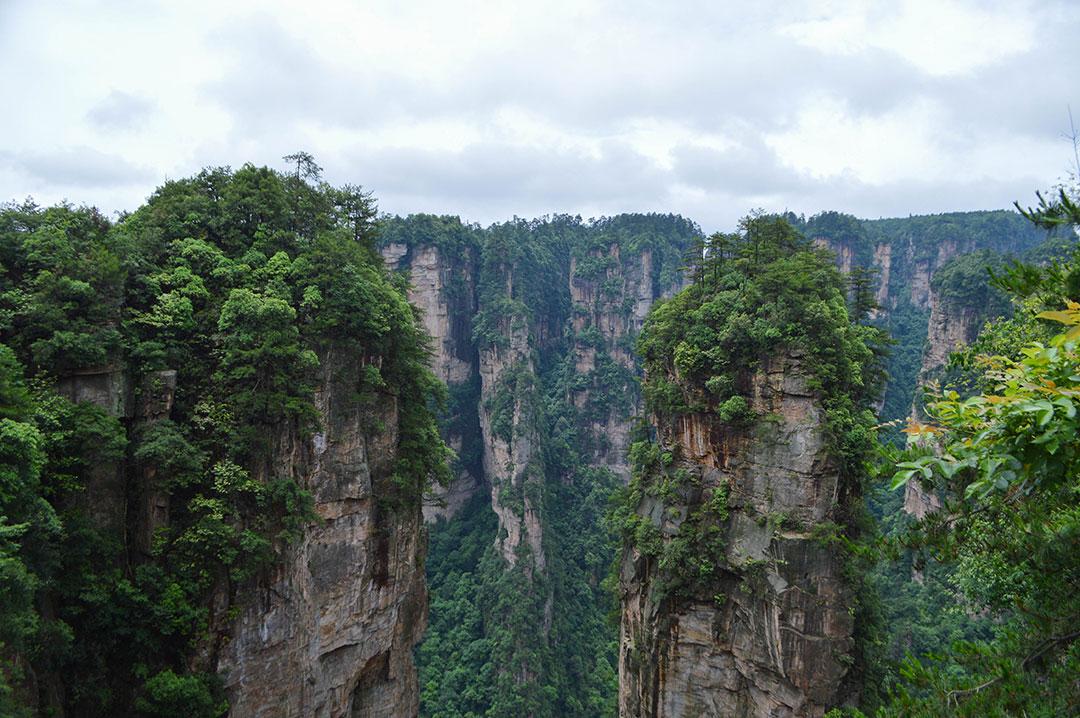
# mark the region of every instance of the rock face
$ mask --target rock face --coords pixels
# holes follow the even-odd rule
[[[124,367],[117,364],[85,370],[60,378],[57,383],[57,393],[75,403],[90,403],[103,410],[111,416],[123,421],[130,420],[132,408],[131,383]],[[121,461],[98,464],[91,469],[86,484],[86,511],[89,518],[96,527],[123,541],[127,500],[125,485],[125,466]]]
[[[930,316],[928,326],[927,341],[917,384],[923,385],[932,378],[934,373],[944,367],[948,360],[949,355],[959,347],[974,340],[986,318],[986,308],[960,305],[942,298],[938,292],[931,291],[929,300]]]
[[[452,256],[433,244],[408,245],[401,243],[390,243],[382,248],[382,256],[390,269],[407,273],[409,280],[408,298],[411,304],[419,310],[425,330],[432,340],[433,353],[431,367],[438,377],[462,398],[460,410],[471,418],[476,408],[467,405],[474,402],[479,360],[471,336],[471,320],[477,309],[476,282],[476,247],[460,256]],[[482,486],[482,477],[478,475],[477,467],[466,462],[459,462],[457,477],[449,487],[434,487],[424,507],[424,520],[430,522],[440,518],[452,518]],[[471,422],[446,421],[444,437],[450,447],[460,456],[465,448],[467,428],[471,428]]]
[[[575,372],[587,379],[570,399],[587,417],[580,428],[586,433],[590,449],[590,463],[610,469],[625,483],[629,480],[630,472],[627,460],[632,419],[641,413],[640,397],[635,383],[639,370],[632,346],[652,305],[660,298],[669,297],[683,287],[682,281],[663,287],[653,286],[653,253],[647,250],[624,257],[619,244],[613,243],[607,247],[590,250],[587,256],[604,267],[602,274],[591,273],[583,277],[578,259],[571,259],[569,278],[570,296],[573,308],[572,327],[575,337],[574,350]],[[624,402],[618,407],[601,407],[609,411],[593,411],[597,380],[606,371],[622,374]]]
[[[320,522],[306,530],[304,537],[231,627],[217,664],[235,715],[265,718],[373,716],[386,718],[418,714],[418,694],[412,651],[426,626],[426,597],[423,563],[426,542],[420,509],[384,506],[379,486],[388,479],[395,456],[398,406],[388,395],[374,415],[358,406],[349,388],[359,382],[360,358],[329,354],[321,357],[322,381],[315,398],[323,431],[308,442],[283,435],[278,448],[279,470],[295,472],[313,494]]]
[[[545,567],[541,494],[544,472],[540,464],[535,377],[528,328],[523,324],[505,327],[510,339],[505,344],[488,346],[480,352],[481,395],[479,421],[483,439],[483,467],[485,478],[491,487],[491,505],[500,522],[496,545],[510,568],[516,564],[520,546],[526,546],[534,569],[541,572]]]
[[[926,343],[920,368],[916,382],[917,389],[911,406],[911,417],[925,419],[922,403],[921,388],[926,387],[938,379],[948,361],[949,355],[960,347],[974,340],[987,317],[987,308],[965,305],[942,296],[942,291],[931,288],[929,299],[930,311]],[[905,485],[903,509],[908,514],[920,519],[942,507],[939,496],[925,490],[921,483],[913,479]]]
[[[666,502],[646,491],[637,515],[657,527],[665,543],[674,540],[683,524],[706,508],[717,512],[719,497],[727,497],[721,525],[724,549],[708,589],[697,586],[671,591],[673,568],[633,547],[623,552],[620,574],[621,605],[619,710],[622,716],[666,718],[712,715],[740,718],[820,718],[827,709],[851,701],[858,695],[847,679],[854,660],[852,597],[836,549],[818,538],[834,526],[844,500],[838,471],[825,446],[823,413],[797,357],[775,358],[752,378],[752,407],[763,418],[748,428],[732,428],[713,415],[691,414],[659,428],[658,443],[692,479]]]
[[[281,432],[272,461],[275,470],[293,476],[312,493],[319,522],[308,527],[301,542],[287,551],[272,576],[244,589],[241,615],[233,621],[224,611],[223,594],[214,603],[212,625],[215,634],[195,659],[201,670],[215,670],[222,676],[233,715],[268,718],[317,717],[331,718],[416,716],[419,697],[412,651],[426,627],[427,599],[423,569],[426,541],[420,507],[391,507],[379,498],[394,493],[384,487],[396,458],[398,406],[389,394],[374,408],[359,405],[355,392],[364,359],[329,351],[320,357],[321,381],[314,400],[323,432],[305,440],[292,431]],[[155,466],[130,462],[96,466],[87,484],[88,514],[98,527],[122,536],[126,529],[132,553],[148,555],[155,530],[169,523],[170,502],[167,487],[159,485]],[[154,371],[133,382],[125,368],[111,366],[62,377],[57,390],[71,401],[93,403],[135,430],[170,417],[177,388],[176,370]],[[45,693],[62,691],[62,676],[38,676],[39,683],[58,686]],[[449,356],[443,378],[461,369]]]

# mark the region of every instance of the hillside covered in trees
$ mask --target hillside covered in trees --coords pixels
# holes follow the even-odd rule
[[[276,704],[284,715],[558,716],[760,714],[767,706],[797,715],[864,711],[866,715],[1066,715],[1076,709],[1076,332],[1075,207],[1065,194],[1026,217],[1004,210],[867,221],[829,211],[808,217],[751,214],[733,232],[709,234],[679,215],[632,214],[589,220],[563,215],[477,226],[442,216],[378,217],[374,199],[356,186],[330,187],[302,152],[287,173],[251,166],[212,169],[162,186],[136,211],[110,220],[89,207],[6,205],[0,215],[0,577],[0,709],[13,715],[246,715]]]

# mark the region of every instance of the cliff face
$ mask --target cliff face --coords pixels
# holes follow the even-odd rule
[[[520,546],[527,548],[532,567],[541,572],[545,565],[542,516],[543,506],[541,495],[544,476],[540,448],[537,388],[528,328],[524,323],[508,320],[504,328],[508,335],[507,342],[486,347],[480,352],[480,380],[481,386],[479,420],[483,441],[483,468],[485,478],[491,487],[491,506],[500,521],[495,545],[510,568],[516,564]]]
[[[574,339],[574,372],[583,379],[573,390],[571,400],[584,416],[580,427],[587,441],[589,463],[609,469],[624,483],[629,480],[630,471],[627,458],[632,420],[642,412],[636,378],[640,372],[634,351],[633,344],[653,303],[663,297],[670,296],[681,287],[681,282],[659,287],[654,285],[654,260],[652,251],[646,250],[626,256],[618,243],[591,249],[585,256],[602,271],[581,272],[583,262],[572,256],[569,275],[569,290],[573,309],[572,328]],[[619,384],[620,401],[617,406],[599,405],[597,395],[606,379],[609,383],[613,377]]]
[[[385,396],[376,411],[358,406],[349,388],[359,382],[359,358],[329,354],[322,357],[322,380],[315,399],[322,430],[308,442],[287,434],[278,442],[278,470],[295,472],[313,494],[320,522],[307,528],[303,538],[230,627],[218,664],[235,715],[266,717],[408,716],[418,713],[418,694],[412,651],[426,626],[426,595],[423,571],[425,540],[420,509],[388,506],[381,499],[380,485],[388,480],[396,452],[398,408],[393,397]]]
[[[660,717],[715,715],[764,718],[815,717],[855,696],[845,681],[852,663],[854,620],[849,610],[852,596],[835,549],[817,537],[838,519],[839,475],[825,447],[824,416],[796,356],[775,358],[752,378],[752,409],[768,417],[740,430],[721,423],[714,415],[689,414],[659,432],[658,442],[693,479],[668,501],[647,494],[638,508],[638,516],[658,527],[664,542],[676,541],[684,522],[711,510],[721,531],[724,549],[708,592],[700,588],[671,592],[666,585],[673,567],[632,547],[623,554],[620,575],[622,615],[619,662],[621,715]]]
[[[322,356],[322,382],[315,401],[323,431],[307,441],[287,431],[280,437],[273,462],[278,470],[303,477],[303,485],[313,493],[320,523],[309,527],[301,543],[289,551],[272,576],[243,597],[241,616],[232,624],[221,611],[223,595],[214,603],[216,638],[195,659],[222,675],[234,715],[267,717],[317,716],[324,717],[416,715],[418,696],[412,650],[426,626],[426,594],[423,574],[424,536],[419,509],[390,509],[379,504],[379,483],[386,480],[395,458],[397,406],[389,396],[378,417],[359,407],[349,388],[358,382],[360,358],[330,355]],[[132,550],[147,556],[155,530],[169,524],[169,493],[157,480],[155,466],[97,466],[86,489],[90,516],[99,528],[121,535],[127,515]],[[176,390],[176,371],[150,372],[135,388],[124,370],[114,367],[65,377],[58,382],[58,391],[72,401],[93,403],[136,429],[170,417]],[[61,677],[48,675],[40,680],[62,685]]]
[[[1015,212],[997,211],[946,214],[882,220],[860,220],[828,211],[807,221],[802,230],[818,244],[835,252],[837,264],[845,273],[858,266],[877,270],[876,303],[881,306],[871,314],[896,340],[887,366],[888,380],[879,413],[883,421],[906,420],[917,393],[931,366],[940,366],[958,337],[970,335],[987,315],[985,307],[978,302],[959,302],[951,308],[943,307],[933,288],[935,278],[954,261],[985,249],[998,254],[1019,254],[1036,246],[1046,237]],[[979,267],[978,283],[985,284],[985,272]]]
[[[472,501],[468,512],[447,517],[471,526],[437,524],[434,530],[467,537],[472,527],[495,526],[458,546],[486,546],[467,567],[454,554],[433,556],[433,565],[453,566],[454,576],[432,575],[433,605],[443,606],[450,625],[437,618],[420,652],[422,682],[432,701],[421,713],[493,711],[493,715],[597,715],[613,703],[615,660],[601,626],[609,597],[600,584],[608,565],[596,548],[603,545],[602,517],[611,488],[630,477],[626,456],[632,424],[640,409],[639,370],[633,347],[646,315],[657,298],[677,287],[682,254],[699,230],[677,217],[632,215],[592,224],[567,216],[532,222],[515,221],[466,234],[450,221],[416,217],[396,221],[392,235],[409,241],[384,243],[382,251],[390,267],[409,270],[410,295],[440,345],[454,322],[432,322],[428,316],[441,314],[451,287],[428,279],[457,272],[456,256],[474,251],[476,270],[467,286],[474,292],[469,315],[475,371],[470,405],[443,426],[453,444],[455,427],[476,422],[463,441],[477,480],[471,484],[487,494],[486,507]],[[471,615],[459,598],[474,590],[484,618],[465,631],[460,622]],[[444,666],[466,662],[462,655],[478,656],[465,687]],[[445,375],[451,352],[435,351],[435,372]],[[422,258],[438,255],[437,267],[425,268]]]
[[[422,323],[432,342],[431,368],[449,388],[453,406],[449,407],[453,415],[444,423],[444,439],[462,460],[457,463],[455,480],[447,487],[434,487],[423,508],[424,520],[430,523],[438,518],[452,518],[483,485],[479,467],[468,456],[475,451],[467,442],[475,440],[476,398],[475,388],[478,380],[479,362],[471,334],[471,321],[477,307],[476,284],[477,247],[472,245],[454,254],[430,243],[413,245],[392,241],[382,247],[382,257],[391,270],[407,273],[409,280],[408,297],[411,304],[419,310]]]
[[[985,319],[985,313],[981,308],[961,305],[942,299],[939,292],[931,291],[929,303],[930,312],[927,335],[927,342],[920,369],[919,384],[922,385],[932,373],[945,365],[951,352],[957,348],[970,342],[976,337]]]

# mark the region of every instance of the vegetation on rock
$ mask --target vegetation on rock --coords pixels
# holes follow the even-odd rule
[[[113,222],[87,208],[8,205],[0,212],[0,342],[0,431],[4,433],[0,493],[0,656],[0,712],[11,715],[27,704],[77,715],[219,715],[226,709],[214,671],[215,653],[250,589],[315,519],[301,466],[281,459],[282,442],[309,439],[320,427],[314,396],[324,356],[343,352],[364,366],[355,389],[358,409],[393,401],[399,406],[397,466],[376,494],[388,508],[416,508],[427,482],[445,478],[447,453],[432,412],[443,391],[427,366],[428,344],[400,288],[388,276],[375,249],[374,202],[357,187],[336,188],[319,181],[315,164],[300,162],[296,175],[252,166],[208,169],[189,179],[166,182],[140,209]],[[116,379],[108,402],[77,403],[79,386],[101,375]],[[151,492],[167,496],[168,522],[148,525],[138,509]],[[176,371],[175,396],[164,417],[151,417],[149,408],[162,400],[166,371]]]

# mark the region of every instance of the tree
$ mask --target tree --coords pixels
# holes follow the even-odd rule
[[[321,179],[322,167],[318,166],[313,157],[310,153],[302,150],[282,157],[282,159],[291,164],[295,163],[296,167],[295,178],[299,180],[309,181],[313,183],[317,183]]]
[[[996,627],[992,639],[957,643],[949,654],[923,662],[910,657],[901,668],[901,680],[882,716],[1075,715],[1080,708],[1080,535],[1080,302],[1064,300],[1075,261],[1046,268],[1017,264],[995,277],[996,284],[1013,292],[1017,305],[1014,317],[988,326],[975,345],[996,352],[962,356],[965,362],[981,369],[972,395],[966,397],[949,389],[928,404],[929,424],[913,422],[906,431],[911,439],[908,459],[895,464],[894,489],[914,479],[943,497],[944,507],[918,522],[903,540],[910,546],[927,549],[939,560],[953,565],[955,585],[968,611],[990,615]],[[1064,194],[1060,203],[1041,202],[1040,209],[1026,211],[1028,218],[1047,226],[1074,226],[1070,217],[1076,206]]]
[[[875,267],[864,267],[856,266],[851,269],[847,277],[850,302],[850,313],[853,321],[862,322],[871,317],[880,307],[876,300],[875,288],[877,283],[879,270]]]
[[[346,184],[332,193],[332,197],[339,222],[350,230],[355,241],[369,245],[373,242],[377,209],[376,203],[371,192],[365,192],[362,187],[358,185]]]
[[[944,510],[925,519],[916,537],[957,562],[960,585],[973,610],[993,611],[1002,623],[996,638],[988,643],[959,645],[952,670],[934,670],[909,661],[904,674],[920,692],[901,687],[895,705],[905,715],[988,715],[995,711],[1051,716],[1073,714],[1080,705],[1080,688],[1074,679],[1080,669],[1080,404],[1080,304],[1070,303],[1064,311],[1042,312],[1038,317],[1066,324],[1070,328],[1047,342],[1025,346],[1020,359],[984,357],[983,361],[991,390],[965,399],[950,391],[928,407],[934,424],[909,426],[908,432],[934,451],[899,464],[893,485],[896,489],[914,477],[949,497]]]

